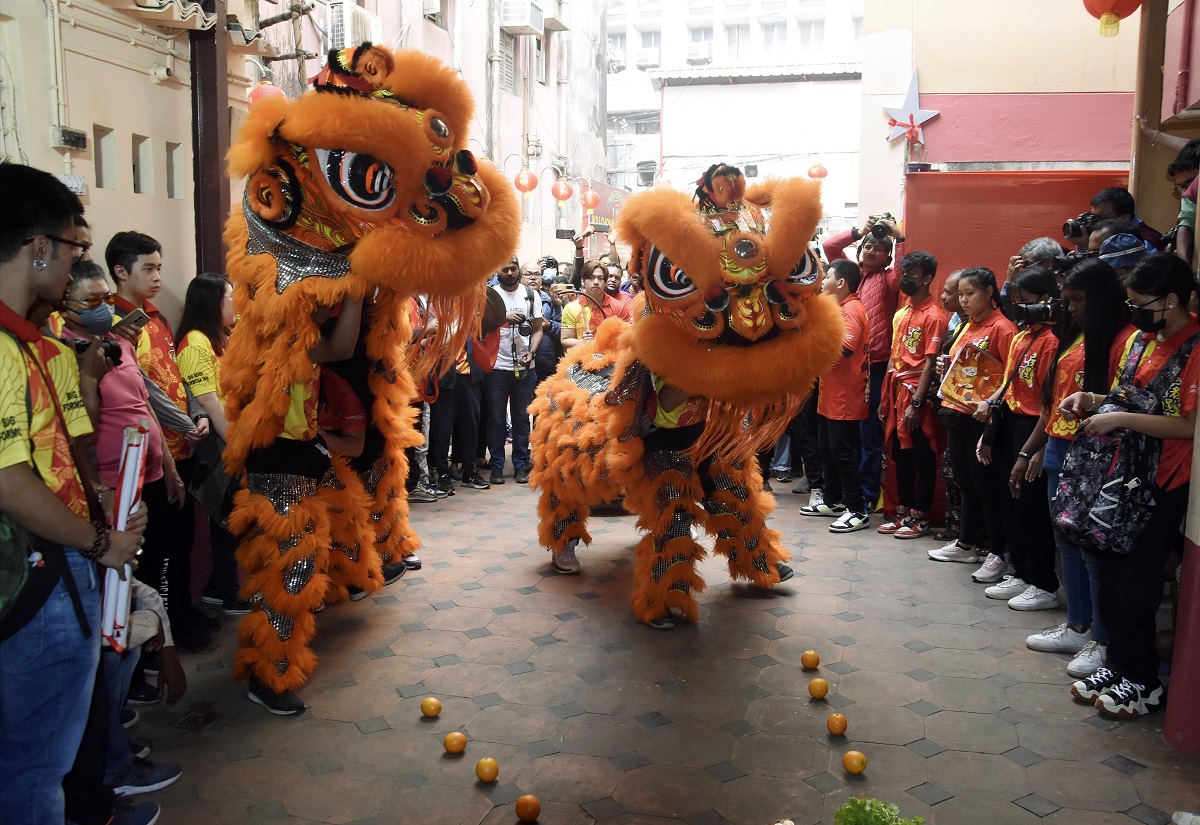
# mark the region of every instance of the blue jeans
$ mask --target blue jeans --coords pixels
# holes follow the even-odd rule
[[[502,472],[505,464],[506,415],[511,418],[512,430],[512,463],[516,469],[527,470],[531,468],[529,443],[530,419],[528,408],[532,401],[537,381],[536,374],[532,367],[522,367],[519,379],[515,377],[513,370],[497,368],[486,375],[484,384],[489,403],[487,429],[487,439],[491,471]]]
[[[115,785],[117,779],[134,764],[134,758],[127,733],[120,720],[120,712],[125,703],[135,669],[141,657],[141,646],[119,653],[108,647],[103,648],[101,666],[103,677],[106,681],[109,701],[109,720],[108,743],[105,761],[105,785]]]
[[[1109,636],[1100,618],[1098,591],[1099,583],[1094,556],[1062,538],[1056,531],[1054,537],[1062,565],[1062,582],[1067,598],[1067,617],[1070,624],[1083,627],[1091,625],[1093,640],[1107,644]],[[1048,495],[1053,508],[1053,498],[1057,490],[1064,460],[1071,443],[1068,439],[1050,437],[1046,447],[1043,465],[1048,484]]]
[[[882,392],[882,385],[887,372],[888,362],[870,363],[869,370],[870,381],[869,388],[869,409],[867,417],[860,423],[861,447],[861,483],[864,501],[868,512],[873,512],[878,502],[882,480],[882,462],[884,427],[878,416]]]
[[[65,800],[61,782],[72,767],[86,724],[99,662],[100,580],[94,564],[82,558],[74,549],[66,548],[66,554],[92,634],[84,639],[66,584],[59,582],[43,607],[25,627],[0,644],[0,807],[6,825],[40,825],[65,822]]]

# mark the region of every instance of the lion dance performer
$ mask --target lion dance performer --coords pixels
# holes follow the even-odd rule
[[[540,489],[539,538],[561,572],[578,572],[576,544],[591,542],[585,526],[591,503],[615,500],[624,492],[624,507],[638,516],[637,526],[646,533],[635,549],[632,606],[637,618],[660,630],[674,627],[675,611],[693,623],[699,619],[695,594],[705,586],[694,565],[706,554],[691,532],[694,523],[715,537],[715,551],[727,559],[730,575],[769,587],[792,575],[778,532],[764,526],[774,501],[764,490],[755,454],[778,438],[820,375],[839,359],[843,330],[837,303],[818,295],[819,263],[808,246],[821,214],[818,182],[780,179],[748,190],[740,170],[717,163],[700,180],[694,199],[665,187],[629,198],[618,219],[617,234],[633,248],[629,271],[642,275],[646,289],[635,305],[633,326],[614,319],[602,324],[593,340],[570,350],[555,375],[543,382],[530,409],[536,416],[532,485]]]
[[[441,318],[462,320],[445,325],[430,347],[430,360],[459,351],[470,329],[478,327],[486,278],[514,253],[521,220],[512,187],[491,164],[479,165],[466,148],[474,104],[464,82],[446,65],[418,52],[392,52],[369,44],[331,52],[327,64],[300,99],[264,98],[255,103],[227,158],[231,175],[248,180],[241,205],[232,210],[225,234],[239,322],[221,364],[230,424],[225,460],[228,471],[246,473],[246,485],[236,496],[231,530],[240,538],[243,597],[259,597],[257,609],[243,619],[234,678],[250,678],[250,698],[277,714],[299,713],[305,708],[294,692],[308,679],[318,661],[308,646],[315,629],[314,609],[345,596],[348,587],[374,592],[418,543],[408,523],[404,448],[419,441],[410,402],[417,392],[410,374],[408,299],[421,292]],[[370,491],[339,456],[331,456],[316,432],[318,363],[353,355],[357,338],[366,361],[367,405],[383,443],[369,473]],[[322,336],[318,321],[340,307],[343,316]]]

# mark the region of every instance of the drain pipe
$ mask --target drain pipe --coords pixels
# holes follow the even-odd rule
[[[51,77],[50,93],[52,129],[66,124],[66,110],[65,93],[62,86],[65,73],[63,64],[61,34],[61,22],[59,14],[58,0],[43,0],[47,10],[47,35],[50,54],[49,68]],[[63,152],[64,174],[72,174],[72,157],[69,150]]]

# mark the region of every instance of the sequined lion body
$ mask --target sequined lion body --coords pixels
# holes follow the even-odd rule
[[[364,46],[332,52],[310,91],[298,99],[264,98],[254,104],[228,155],[230,175],[247,181],[242,203],[234,208],[224,231],[238,322],[222,361],[222,380],[229,426],[225,461],[229,471],[246,473],[247,485],[237,496],[230,524],[238,538],[244,597],[261,596],[258,607],[243,619],[235,677],[255,676],[277,693],[298,688],[310,675],[317,659],[308,646],[315,629],[313,610],[344,597],[349,586],[372,592],[380,586],[381,560],[397,561],[419,544],[407,521],[405,447],[421,441],[414,427],[411,331],[407,316],[411,298],[422,293],[445,322],[426,357],[453,356],[479,318],[485,281],[514,251],[521,222],[513,189],[491,164],[478,164],[466,148],[474,105],[465,84],[452,69],[424,54]],[[337,454],[329,458],[315,431],[318,368],[309,354],[323,336],[315,312],[339,307],[345,299],[364,300],[358,350],[375,453],[357,473]],[[321,467],[323,472],[304,472],[306,462]]]
[[[695,203],[684,193],[662,188],[629,198],[618,219],[617,236],[633,248],[629,271],[641,273],[646,291],[636,299],[632,326],[612,318],[602,323],[591,341],[571,349],[555,374],[540,385],[530,412],[534,412],[532,485],[540,489],[539,540],[557,559],[568,546],[591,541],[585,525],[593,503],[624,497],[625,509],[637,515],[643,535],[635,550],[632,607],[639,620],[650,622],[676,611],[693,622],[699,618],[695,596],[705,585],[694,566],[706,553],[691,534],[694,523],[715,537],[714,551],[726,558],[731,576],[769,587],[779,582],[779,565],[789,559],[777,532],[765,526],[774,500],[764,492],[755,454],[779,437],[820,376],[840,358],[843,327],[836,301],[818,294],[819,265],[808,245],[820,216],[819,185],[812,181],[778,180],[747,190],[740,171],[718,163],[701,179]],[[674,407],[669,398],[688,398]]]

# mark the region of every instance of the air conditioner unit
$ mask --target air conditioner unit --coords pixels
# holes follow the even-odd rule
[[[423,0],[423,16],[428,19],[436,23],[440,24],[442,15],[442,0]]]
[[[545,9],[545,18],[544,22],[546,30],[551,31],[565,31],[569,28],[567,24],[569,0],[543,0],[546,4]]]
[[[329,5],[329,33],[331,49],[340,49],[359,45],[364,42],[379,44],[383,38],[382,22],[379,17],[358,6],[350,0],[333,0]]]
[[[654,68],[661,66],[660,51],[658,48],[643,48],[638,51],[636,64],[639,69]]]
[[[544,13],[540,6],[530,0],[501,0],[501,31],[511,35],[534,35],[539,36],[544,33]]]
[[[687,60],[688,64],[704,64],[711,63],[712,59],[712,42],[691,42],[688,47]]]

